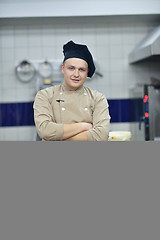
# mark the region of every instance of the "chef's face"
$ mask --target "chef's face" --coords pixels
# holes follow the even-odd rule
[[[81,59],[77,58],[68,58],[62,65],[62,72],[64,75],[64,83],[65,87],[69,89],[70,90],[76,90],[83,85],[88,74],[88,63],[85,61]]]

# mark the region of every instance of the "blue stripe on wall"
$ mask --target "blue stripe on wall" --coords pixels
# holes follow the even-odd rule
[[[33,102],[27,102],[23,103],[1,103],[0,106],[0,127],[19,126],[34,126],[33,107]],[[141,99],[108,99],[110,116],[111,116],[111,123],[130,122],[138,122],[140,118],[143,114],[143,100]]]
[[[30,126],[34,125],[33,108],[33,102],[27,102],[23,103],[4,103],[0,104],[0,125],[1,127],[14,126]]]
[[[113,123],[128,122],[139,122],[140,118],[143,114],[143,99],[138,98],[138,99],[115,99],[108,100],[109,106],[109,110],[111,118],[111,122]]]

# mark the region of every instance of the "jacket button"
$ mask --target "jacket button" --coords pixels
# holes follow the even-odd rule
[[[61,110],[64,111],[65,109],[66,108],[62,107]]]
[[[60,92],[60,96],[61,95],[64,93]]]
[[[87,94],[88,93],[84,93],[85,97]]]
[[[89,109],[87,107],[83,109],[86,111]]]

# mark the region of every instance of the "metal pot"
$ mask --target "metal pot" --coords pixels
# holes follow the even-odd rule
[[[50,62],[46,61],[45,61],[40,64],[39,65],[39,70],[38,68],[39,72],[40,77],[42,77],[44,79],[51,79],[53,71],[52,64]]]
[[[26,60],[23,60],[17,67],[16,65],[16,70],[15,68],[17,78],[22,82],[25,83],[27,83],[34,79],[35,75],[36,75],[36,71],[33,64]]]

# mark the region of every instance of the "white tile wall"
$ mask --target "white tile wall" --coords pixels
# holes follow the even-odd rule
[[[33,101],[35,96],[36,86],[35,80],[25,85],[17,79],[14,72],[16,63],[26,59],[30,60],[37,59],[63,59],[62,46],[71,39],[76,42],[86,44],[91,51],[96,63],[97,69],[104,77],[94,77],[92,80],[86,79],[86,85],[103,93],[108,99],[123,98],[130,98],[129,89],[139,83],[149,83],[151,75],[159,78],[160,74],[159,63],[143,63],[136,65],[128,65],[128,55],[147,33],[160,24],[156,21],[139,21],[137,16],[134,20],[127,17],[122,20],[120,18],[98,17],[84,18],[56,18],[22,19],[0,20],[0,102],[18,102]],[[0,128],[0,140],[27,140],[32,138],[32,131],[28,131],[28,128]],[[120,129],[123,130],[128,129],[131,124],[111,124],[112,130]],[[20,134],[20,129],[23,129],[23,135]]]
[[[35,127],[3,127],[5,128],[0,127],[0,141],[34,141],[35,139],[35,134],[36,130]]]

